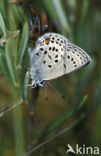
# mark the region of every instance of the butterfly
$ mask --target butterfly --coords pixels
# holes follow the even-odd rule
[[[31,86],[34,87],[38,86],[37,85],[41,87],[44,87],[46,81],[49,80],[57,78],[65,74],[67,74],[76,70],[80,68],[89,64],[90,62],[90,57],[84,50],[77,46],[73,44],[66,38],[59,34],[49,32],[51,33],[47,33],[37,39],[36,45],[34,49],[29,49],[30,68],[29,74],[32,81]]]

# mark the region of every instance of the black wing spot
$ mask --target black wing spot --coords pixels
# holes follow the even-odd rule
[[[44,60],[43,63],[44,64],[47,62]]]
[[[36,53],[37,56],[39,56],[39,53]]]
[[[56,42],[57,45],[59,42]]]
[[[75,53],[74,49],[73,51],[72,49],[72,53]]]
[[[61,43],[63,43],[63,40],[61,40]]]
[[[64,67],[65,69],[66,67],[65,63],[64,65],[63,63]]]
[[[58,52],[58,49],[56,49],[56,52]]]
[[[41,48],[39,49],[42,51],[45,49]]]
[[[49,51],[50,50],[53,48],[49,47]]]
[[[51,59],[53,58],[49,55],[48,54],[49,59]]]
[[[56,40],[54,39],[56,38],[52,37],[53,40]]]
[[[50,68],[53,66],[49,65],[47,66]]]
[[[54,43],[53,39],[51,42],[52,43]]]
[[[82,57],[79,58],[82,60]]]
[[[59,62],[57,61],[59,60],[55,60],[55,63]]]
[[[53,51],[55,51],[55,47],[53,47]]]
[[[76,50],[78,49],[74,48],[75,51],[78,51]]]
[[[76,65],[73,67],[77,67],[77,65]]]
[[[61,48],[61,51],[63,51],[63,48]]]
[[[73,47],[69,46],[70,49]]]
[[[61,56],[62,58],[62,55]]]
[[[54,57],[57,58],[59,56],[57,55]]]
[[[62,46],[60,43],[59,46]]]
[[[68,51],[70,51],[69,47],[67,50]]]
[[[47,51],[44,51],[44,54],[47,54]]]
[[[71,62],[72,61],[75,59],[71,58]]]
[[[57,42],[58,41],[61,39],[57,38]]]
[[[73,62],[73,64],[76,64],[76,62]]]
[[[68,54],[67,58],[70,59],[70,56]]]

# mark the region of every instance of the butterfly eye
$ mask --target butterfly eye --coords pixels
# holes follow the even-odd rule
[[[45,43],[48,45],[50,41],[50,38],[48,37],[45,38]]]

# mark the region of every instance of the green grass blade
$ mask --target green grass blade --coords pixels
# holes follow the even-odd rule
[[[58,18],[64,30],[69,34],[70,34],[71,30],[71,29],[67,20],[67,18],[64,12],[64,10],[61,4],[61,0],[52,0],[55,8],[56,10],[56,12],[58,16]]]
[[[13,110],[13,126],[14,134],[15,148],[16,154],[14,155],[19,156],[23,156],[25,152],[25,145],[24,140],[25,142],[24,138],[24,134],[23,123],[22,108],[22,105],[18,106],[20,107],[15,107],[17,108]]]
[[[10,31],[14,31],[17,30],[17,23],[16,19],[14,15],[13,9],[11,4],[9,3],[7,11],[7,16],[8,14],[7,21],[7,26]]]
[[[67,110],[58,117],[57,118],[56,120],[51,122],[48,126],[45,127],[45,130],[44,128],[39,138],[42,139],[44,137],[49,136],[54,134],[56,129],[66,121],[68,120],[76,114],[82,107],[85,103],[87,99],[87,96],[85,95],[79,104],[75,106],[76,107],[68,111],[68,107]]]
[[[18,56],[17,62],[17,66],[20,62],[21,64],[21,61],[25,53],[27,45],[28,39],[29,30],[28,25],[29,24],[25,23],[23,29],[21,39],[19,45],[20,43],[19,47]]]
[[[89,5],[89,1],[82,0],[84,1],[79,2],[81,1],[78,1],[76,7],[77,5],[76,11],[77,12],[76,15],[75,19],[76,17],[75,24],[75,34],[76,32],[75,36],[75,40],[78,45],[83,45],[84,44],[83,39],[84,41],[84,36],[83,38],[81,37],[85,35],[86,26],[87,24],[86,23],[86,19],[88,11]]]
[[[28,49],[25,51],[25,53],[23,57],[22,63],[21,76],[21,80],[23,86],[24,83],[25,75],[28,69],[28,62],[29,60]]]
[[[1,11],[3,16],[5,17],[6,13],[5,11],[7,10],[5,10],[6,6],[6,0],[0,0],[0,11]]]
[[[16,20],[17,21],[22,23],[23,21],[23,23],[28,20],[28,19],[25,13],[24,8],[15,4],[12,4],[12,8],[14,16]]]
[[[26,50],[26,51],[23,58],[22,63],[21,76],[21,82],[23,90],[23,97],[26,104],[28,103],[28,87],[29,79],[29,75],[27,71],[28,69],[28,63],[29,59],[28,54],[28,50]]]
[[[52,1],[43,0],[44,3],[46,8],[47,9],[50,16],[53,20],[54,22],[56,20],[57,16],[56,10]]]
[[[5,76],[8,80],[10,84],[14,87],[14,84],[10,76],[10,75],[7,64],[5,57],[4,51],[3,50],[0,54],[0,67],[2,74],[6,75]]]
[[[58,30],[59,28],[60,32],[66,36],[66,35],[71,33],[71,29],[67,20],[67,18],[64,12],[64,10],[61,4],[61,1],[59,0],[53,0],[51,1],[43,0],[43,2],[47,10],[50,17],[54,24],[57,23],[58,23],[57,26],[59,24]],[[60,27],[61,25],[61,29]]]
[[[6,44],[5,51],[5,56],[8,68],[10,75],[11,78],[14,84],[14,86],[18,86],[17,81],[17,72],[15,66],[14,54],[12,53],[14,53],[12,47],[12,43],[11,45],[10,39],[8,39]]]
[[[4,20],[1,12],[0,13],[0,28],[4,36],[6,36],[6,28]]]

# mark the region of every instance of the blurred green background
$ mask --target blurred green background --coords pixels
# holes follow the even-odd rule
[[[0,119],[0,156],[22,156],[31,149],[35,151],[28,155],[35,156],[66,156],[67,144],[71,144],[74,149],[76,144],[94,147],[96,146],[101,147],[101,81],[101,0],[37,0],[29,0],[23,1],[25,5],[17,5],[13,3],[17,0],[0,0],[0,109],[4,108],[19,99],[24,99],[24,103],[7,112]],[[52,88],[48,86],[48,100],[45,100],[44,95],[44,89],[28,89],[27,84],[29,79],[26,72],[29,68],[28,57],[28,47],[34,47],[34,44],[31,43],[29,39],[30,23],[28,16],[28,11],[31,5],[36,11],[36,17],[41,18],[44,12],[43,22],[46,15],[48,19],[49,32],[55,32],[61,34],[69,39],[73,43],[79,46],[87,52],[91,57],[91,63],[87,66],[77,71],[51,81],[51,82],[56,88],[60,92],[67,98],[63,100]],[[32,16],[34,24],[36,19],[38,19]],[[41,147],[37,146],[41,143]],[[59,132],[63,133],[60,136]],[[46,139],[48,142],[44,143]]]

